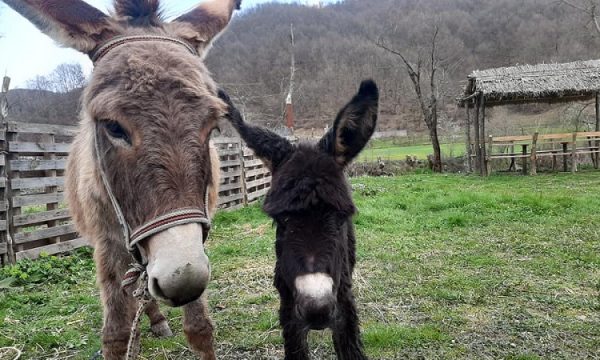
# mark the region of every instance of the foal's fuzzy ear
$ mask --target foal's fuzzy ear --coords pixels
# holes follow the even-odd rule
[[[378,113],[379,92],[376,83],[371,80],[366,80],[361,83],[359,91],[353,98],[339,113],[332,128],[328,131],[320,141],[318,145],[322,150],[334,156],[336,160],[340,165],[344,166],[351,162],[361,151],[370,139],[375,129]]]
[[[271,171],[275,171],[293,151],[293,145],[286,139],[266,129],[250,125],[246,123],[238,110],[233,104],[230,98],[223,90],[219,90],[219,97],[228,105],[228,113],[226,116],[239,133],[241,137],[246,143],[255,153],[260,158],[264,161]]]
[[[174,32],[183,39],[194,45],[200,54],[204,55],[212,42],[226,27],[229,23],[232,17],[234,9],[240,10],[242,0],[209,0],[204,2],[193,10],[179,17],[167,26]]]
[[[70,47],[84,53],[89,53],[102,42],[116,35],[118,31],[111,23],[109,17],[101,11],[81,0],[3,0],[7,5],[26,18],[38,28],[53,39],[65,46]]]

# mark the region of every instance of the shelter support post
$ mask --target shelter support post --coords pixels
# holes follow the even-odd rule
[[[466,127],[465,125],[466,131],[466,155],[467,153],[466,160],[467,158],[466,165],[467,170],[470,174],[473,170],[472,163],[472,149],[471,130],[470,125],[471,127],[470,114],[470,105],[468,101],[465,106],[466,112]]]
[[[485,102],[485,98],[483,93],[480,94],[481,117],[481,127],[480,132],[481,130],[480,138],[482,143],[481,146],[481,170],[483,176],[488,176],[487,165],[489,161],[487,154],[485,143],[486,136],[486,132],[485,125],[486,116],[485,109],[486,111]]]
[[[481,156],[480,126],[479,122],[480,116],[480,106],[479,97],[475,97],[475,114],[474,123],[475,145],[475,152],[476,156],[475,161],[476,167],[478,172],[482,175]]]

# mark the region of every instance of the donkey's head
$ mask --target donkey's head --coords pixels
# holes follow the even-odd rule
[[[217,97],[217,89],[202,61],[212,41],[229,23],[234,9],[240,6],[241,0],[209,0],[187,13],[168,23],[161,18],[158,0],[115,0],[113,16],[109,16],[80,0],[2,0],[27,18],[41,30],[61,44],[89,55],[96,65],[83,97],[81,140],[92,147],[96,163],[93,176],[100,182],[100,173],[104,171],[106,184],[122,211],[125,222],[133,230],[155,218],[178,209],[214,209],[218,184],[218,158],[209,146],[210,134],[225,111],[225,104]],[[206,288],[210,275],[209,261],[204,252],[202,242],[208,229],[197,223],[189,223],[153,233],[134,248],[143,260],[147,260],[150,290],[153,295],[172,305],[182,305],[198,298]],[[108,217],[115,217],[108,194],[82,194],[78,196],[99,196],[109,212]]]
[[[276,249],[278,261],[278,275],[293,292],[296,313],[310,328],[319,329],[328,326],[334,317],[337,292],[344,272],[348,277],[354,261],[354,237],[351,218],[355,210],[343,170],[360,152],[369,140],[375,129],[378,110],[378,89],[374,82],[366,81],[361,84],[359,92],[339,113],[332,128],[317,144],[293,146],[288,140],[267,130],[251,126],[245,123],[225,94],[220,94],[230,105],[230,119],[244,140],[268,165],[272,171],[272,186],[265,199],[264,209],[277,223]]]

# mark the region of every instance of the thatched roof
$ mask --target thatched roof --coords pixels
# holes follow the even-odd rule
[[[594,97],[596,93],[600,92],[600,60],[592,60],[560,64],[527,65],[475,71],[468,78],[468,83],[465,90],[465,98],[479,93],[483,94],[487,106],[524,102],[547,102],[585,100]],[[464,106],[465,100],[461,99],[460,104]]]

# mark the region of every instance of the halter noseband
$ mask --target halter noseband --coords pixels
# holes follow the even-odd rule
[[[147,258],[143,249],[140,245],[141,241],[163,231],[176,226],[193,223],[197,223],[202,226],[203,244],[207,239],[211,227],[211,223],[208,217],[208,190],[206,190],[204,200],[204,209],[190,208],[184,208],[175,210],[159,216],[149,221],[138,227],[132,232],[123,214],[122,209],[113,192],[104,169],[98,141],[99,133],[97,124],[94,138],[96,157],[100,174],[102,181],[122,230],[124,240],[127,248],[134,257],[140,264],[145,266],[147,263]]]
[[[117,36],[106,42],[100,45],[90,52],[89,56],[92,62],[95,64],[103,57],[112,50],[124,44],[136,42],[164,42],[177,44],[186,48],[192,55],[199,56],[198,52],[192,45],[185,41],[172,37],[156,35],[132,35],[128,36]]]

